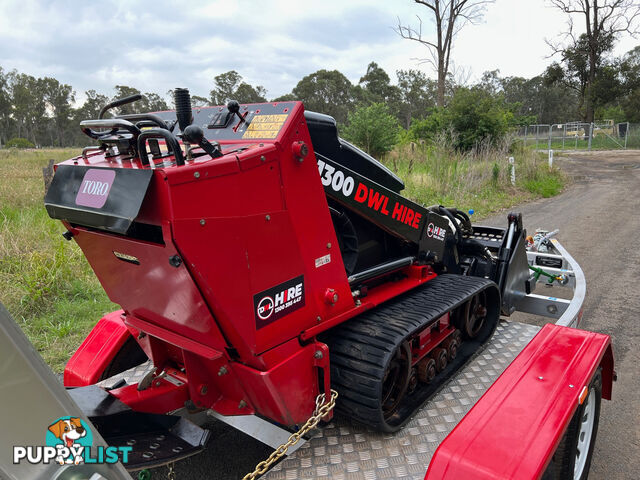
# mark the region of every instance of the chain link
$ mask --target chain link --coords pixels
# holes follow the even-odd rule
[[[168,480],[175,480],[176,478],[175,472],[174,469],[174,463],[172,462],[167,465],[168,469],[167,476]]]
[[[312,415],[298,431],[290,435],[286,443],[281,445],[265,460],[258,463],[253,472],[244,476],[242,480],[254,480],[269,470],[273,464],[285,455],[290,447],[296,444],[304,435],[317,426],[320,421],[324,417],[334,408],[338,394],[335,390],[332,389],[329,401],[325,403],[325,394],[320,394],[316,399],[316,407]]]

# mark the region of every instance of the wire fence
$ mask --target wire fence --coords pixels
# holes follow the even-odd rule
[[[591,123],[577,122],[571,122],[560,124],[539,124],[520,127],[516,136],[526,145],[533,146],[537,149],[554,150],[581,150],[604,149],[635,149],[640,148],[640,124],[632,124],[628,122],[616,123],[609,121]]]

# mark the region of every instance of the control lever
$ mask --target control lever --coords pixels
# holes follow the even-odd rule
[[[223,156],[218,142],[211,143],[204,137],[204,133],[202,128],[196,125],[190,125],[185,128],[182,135],[183,139],[190,143],[199,145],[203,150],[213,158],[218,158]]]
[[[230,100],[227,104],[227,108],[230,113],[232,114],[236,114],[240,120],[240,124],[241,124],[246,121],[245,120],[241,114],[239,112],[240,108],[240,104],[235,100]]]

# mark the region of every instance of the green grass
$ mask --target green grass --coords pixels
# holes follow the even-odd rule
[[[510,154],[506,145],[502,147],[482,148],[466,153],[455,152],[445,145],[420,145],[411,144],[397,147],[383,160],[388,167],[405,180],[406,187],[403,194],[418,203],[426,205],[440,204],[466,210],[473,209],[475,213],[475,220],[535,198],[556,195],[564,188],[566,178],[558,168],[549,169],[546,155],[529,149],[521,148]],[[508,159],[509,155],[515,157],[516,185],[511,185]]]
[[[563,185],[561,180],[553,176],[546,176],[548,177],[530,179],[523,182],[524,187],[530,192],[545,198],[548,198],[556,195],[561,192]]]
[[[61,235],[64,230],[62,223],[49,219],[43,205],[44,187],[42,169],[51,158],[57,162],[79,154],[77,150],[67,149],[22,151],[10,149],[0,151],[0,246],[0,300],[7,308],[45,360],[55,372],[61,372],[68,358],[103,314],[118,308],[109,301],[79,248],[74,242],[66,242]]]
[[[53,370],[61,373],[65,363],[97,321],[106,313],[119,308],[109,301],[75,241],[67,243],[60,234],[65,230],[61,223],[50,219],[43,206],[44,192],[42,170],[50,158],[59,161],[78,155],[78,150],[0,150],[0,299]],[[476,211],[475,219],[540,196],[554,195],[562,189],[565,180],[557,168],[550,172],[546,166],[546,156],[525,148],[515,155],[518,182],[514,188],[510,183],[506,149],[484,149],[468,154],[459,154],[441,146],[398,146],[384,162],[406,181],[405,195],[418,203],[447,205]]]

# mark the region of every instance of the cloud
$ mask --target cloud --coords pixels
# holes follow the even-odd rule
[[[427,65],[418,66],[414,59],[429,55],[422,45],[399,38],[392,29],[399,17],[404,22],[415,21],[415,14],[423,14],[426,34],[431,27],[424,8],[409,0],[333,0],[292,2],[287,0],[227,0],[182,2],[166,0],[152,2],[132,2],[128,0],[103,0],[97,3],[78,0],[4,0],[0,4],[0,66],[37,76],[52,76],[73,86],[82,100],[82,91],[93,89],[112,96],[115,84],[133,86],[143,91],[163,94],[176,86],[189,87],[194,94],[207,96],[213,85],[214,76],[232,69],[237,71],[251,84],[264,86],[271,98],[289,92],[302,77],[319,69],[338,69],[355,83],[364,74],[369,61],[377,61],[392,76],[396,69],[419,68],[432,75]],[[485,70],[501,69],[502,74],[531,76],[540,73],[550,61],[543,38],[554,36],[564,25],[564,18],[556,12],[528,0],[499,0],[487,10],[485,24],[465,27],[457,39],[453,55],[456,65],[470,67],[476,79]],[[634,46],[623,42],[619,54]]]

